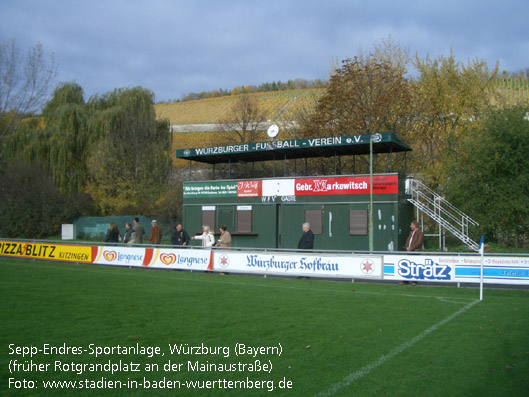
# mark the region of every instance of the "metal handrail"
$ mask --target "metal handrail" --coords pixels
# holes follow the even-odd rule
[[[469,247],[475,250],[479,249],[479,245],[468,236],[469,226],[471,224],[476,226],[480,225],[474,220],[424,184],[415,178],[407,178],[407,194],[412,197],[408,199],[416,208],[429,216],[433,220],[453,234]]]

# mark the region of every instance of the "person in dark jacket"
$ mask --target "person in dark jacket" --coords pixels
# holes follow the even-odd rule
[[[135,237],[134,235],[133,237],[134,231],[134,230],[131,223],[127,221],[126,226],[126,231],[124,235],[123,242],[124,244],[128,244],[130,245],[134,243]]]
[[[172,236],[172,244],[176,246],[186,246],[189,244],[190,238],[187,232],[183,229],[181,224],[177,224],[176,229],[173,233]]]
[[[298,249],[310,250],[313,249],[314,241],[314,235],[312,231],[310,229],[310,224],[308,223],[303,223],[302,227],[303,233],[303,234],[299,241],[298,245]]]
[[[116,224],[114,223],[109,223],[109,228],[106,235],[105,242],[109,242],[116,243],[119,241],[120,234],[119,236],[119,230]]]

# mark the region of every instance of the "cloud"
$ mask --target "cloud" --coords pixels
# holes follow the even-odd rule
[[[449,55],[451,47],[460,61],[478,58],[486,60],[491,68],[498,59],[503,68],[513,71],[529,67],[529,39],[527,35],[526,17],[529,13],[529,3],[521,0],[492,3],[477,1],[380,1],[368,3],[361,1],[240,1],[234,0],[216,1],[124,0],[111,2],[100,0],[86,2],[61,0],[51,2],[21,0],[0,3],[0,39],[14,38],[26,49],[41,41],[45,51],[54,53],[59,64],[59,81],[77,81],[88,95],[101,94],[117,88],[140,85],[155,92],[157,100],[169,100],[179,98],[188,93],[273,81],[300,78],[326,78],[332,61],[354,56],[360,47],[366,51],[390,35],[396,42],[423,56]]]

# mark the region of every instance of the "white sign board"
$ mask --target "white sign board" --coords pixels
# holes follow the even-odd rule
[[[75,228],[73,224],[62,224],[61,227],[61,236],[62,240],[73,240],[76,238],[75,233]]]
[[[310,253],[305,254],[301,253],[292,254],[274,253],[245,253],[215,250],[213,270],[223,272],[235,272],[269,274],[292,276],[321,277],[356,278],[382,278],[383,274],[382,256],[370,255],[321,255]]]

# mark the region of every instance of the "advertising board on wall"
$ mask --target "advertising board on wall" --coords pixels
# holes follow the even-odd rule
[[[184,183],[183,190],[183,198],[239,197],[297,196],[366,195],[370,193],[370,176],[342,176],[341,177],[301,178],[284,178],[256,180],[223,181],[189,182]],[[398,194],[398,175],[373,175],[373,194],[377,195],[386,194]]]
[[[384,255],[384,279],[390,279],[408,281],[460,282],[479,282],[480,277],[481,257],[476,255],[445,256],[432,254],[406,254],[402,255]],[[511,284],[529,284],[529,258],[519,257],[512,257],[484,256],[484,283]]]
[[[377,278],[382,278],[382,257],[374,255],[357,256],[343,255],[321,255],[309,253],[305,254],[301,253],[290,254],[276,253],[258,253],[225,251],[219,250],[214,252],[214,271],[229,272],[236,272],[283,275],[292,276],[323,277],[337,277],[352,278],[356,277]]]
[[[31,259],[40,259],[76,262],[91,263],[93,259],[93,252],[97,247],[55,244],[7,241],[0,241],[0,255],[4,256]]]
[[[458,282],[479,283],[481,262],[481,257],[477,255],[445,255],[422,253],[403,253],[380,255],[326,254],[295,252],[289,253],[200,249],[156,248],[143,247],[66,245],[40,242],[27,242],[0,240],[0,256],[16,258],[76,262],[118,266],[184,270],[266,274],[289,276],[340,278],[365,278],[376,279],[437,282]],[[484,256],[484,283],[498,284],[529,285],[529,256]]]
[[[204,271],[211,267],[211,251],[199,249],[173,249],[169,248],[165,249],[115,246],[108,246],[104,247],[98,247],[98,254],[93,263],[108,265],[133,267],[144,267],[168,269],[175,269]]]
[[[98,254],[94,261],[94,263],[106,265],[125,266],[133,267],[146,266],[151,262],[153,254],[153,250],[151,249],[120,246],[102,246],[98,248]]]
[[[156,249],[152,262],[148,265],[149,267],[165,269],[193,270],[200,271],[212,270],[212,262],[211,264],[212,251],[203,249]]]

